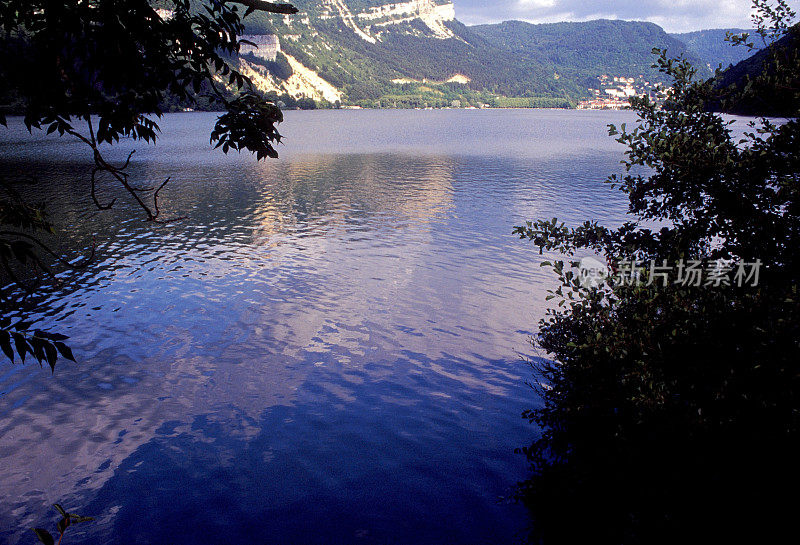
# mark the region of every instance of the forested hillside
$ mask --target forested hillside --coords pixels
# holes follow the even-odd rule
[[[569,107],[588,97],[607,97],[609,83],[617,78],[637,78],[633,92],[640,93],[653,87],[649,84],[663,81],[662,75],[653,68],[653,48],[667,49],[671,57],[684,54],[701,69],[701,76],[712,76],[707,66],[731,62],[746,54],[745,48],[733,48],[724,42],[725,31],[710,31],[672,36],[653,23],[601,20],[579,23],[531,24],[517,21],[467,27],[455,18],[455,8],[451,0],[410,0],[393,4],[385,0],[296,0],[299,14],[283,16],[256,11],[245,19],[246,35],[276,35],[280,43],[268,58],[258,58],[248,51],[237,62],[260,91],[279,97],[287,106],[306,96],[321,105],[337,103],[373,107],[507,106],[526,107]],[[168,0],[153,0],[152,5],[167,11],[173,3]],[[187,107],[187,103],[167,104],[169,109]],[[201,9],[202,0],[194,1],[197,10]],[[623,104],[629,95],[618,95]]]
[[[425,0],[385,6],[375,1],[332,2],[303,0],[295,3],[302,10],[299,16],[279,18],[255,14],[248,19],[247,28],[250,33],[273,33],[281,37],[281,49],[343,92],[344,101],[364,105],[403,106],[448,105],[455,99],[464,104],[490,103],[498,97],[524,97],[544,99],[542,105],[568,105],[570,100],[582,95],[583,90],[574,77],[564,77],[545,58],[535,54],[520,57],[487,41],[455,19],[451,3]]]
[[[727,33],[738,34],[753,32],[742,29],[714,29],[678,34],[671,34],[672,37],[684,43],[691,54],[702,61],[709,69],[713,70],[720,66],[724,69],[743,61],[753,53],[744,47],[733,47],[726,39]],[[757,41],[753,44],[759,46]]]
[[[797,68],[800,64],[800,25],[794,25],[781,39],[725,71],[717,78],[716,87],[723,95],[723,100],[710,104],[711,109],[746,115],[790,117],[797,116],[800,111],[800,83],[797,79]],[[765,67],[769,67],[768,72],[764,73]]]
[[[670,36],[660,27],[652,23],[612,20],[597,20],[588,22],[572,23],[532,24],[519,21],[510,21],[497,24],[473,26],[469,28],[493,45],[516,56],[527,58],[541,58],[566,73],[575,73],[579,84],[590,87],[596,84],[596,78],[602,75],[633,77],[640,75],[655,81],[662,81],[663,75],[651,67],[654,60],[652,48],[667,49],[671,56],[686,54],[696,65],[705,65],[702,61],[690,53],[684,43]]]

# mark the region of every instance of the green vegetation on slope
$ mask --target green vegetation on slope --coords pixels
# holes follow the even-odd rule
[[[712,29],[679,34],[671,34],[672,37],[684,43],[691,54],[701,60],[709,69],[713,70],[720,66],[724,69],[740,62],[754,54],[745,47],[733,47],[726,40],[727,33],[740,34],[751,31],[740,29]]]
[[[712,103],[710,107],[715,110],[747,115],[796,117],[800,111],[800,83],[798,83],[797,68],[800,64],[800,25],[795,25],[787,30],[786,34],[779,40],[722,73],[715,82],[715,88],[723,93],[722,99]],[[748,50],[745,46],[736,49]],[[755,44],[757,39],[750,42]]]
[[[470,104],[479,102],[486,103],[493,95],[527,97],[576,97],[582,94],[582,88],[572,79],[559,77],[556,70],[545,60],[534,55],[522,59],[491,44],[457,21],[447,23],[455,38],[437,40],[421,20],[397,23],[391,26],[377,43],[371,43],[360,37],[337,18],[322,20],[313,9],[305,13],[312,25],[299,25],[256,15],[248,20],[248,33],[274,33],[281,37],[281,48],[345,93],[345,101],[360,104],[393,102],[398,94],[414,94],[422,98],[426,91],[399,87],[393,80],[428,82],[445,82],[456,74],[465,75],[470,81],[459,89],[449,86],[437,86],[435,94],[447,102],[462,100]]]
[[[700,76],[712,76],[709,67],[746,55],[743,48],[723,48],[725,31],[708,31],[672,36],[653,23],[601,20],[579,23],[531,24],[517,21],[468,27],[455,20],[442,23],[453,36],[443,40],[420,18],[404,20],[408,15],[385,16],[375,21],[357,16],[371,8],[388,4],[388,0],[344,0],[340,3],[356,16],[351,23],[340,17],[337,5],[314,0],[300,0],[294,3],[302,12],[297,16],[286,18],[256,13],[246,19],[246,32],[250,34],[269,33],[279,35],[282,50],[313,70],[343,93],[343,103],[374,107],[411,107],[494,104],[571,104],[589,95],[588,89],[598,89],[601,75],[641,78],[654,83],[664,82],[664,76],[653,67],[653,48],[665,49],[673,56],[684,55],[700,70]],[[372,24],[382,23],[371,30],[380,35],[373,44],[351,28],[354,23],[364,30]],[[286,79],[288,63],[269,66],[270,71],[280,79]],[[460,84],[443,84],[456,75],[466,76]]]
[[[685,44],[669,36],[663,29],[652,23],[611,20],[598,20],[578,23],[531,24],[519,21],[510,21],[497,24],[473,26],[469,28],[493,45],[521,58],[543,58],[566,75],[571,76],[582,86],[596,87],[596,78],[602,75],[633,77],[641,75],[653,81],[664,81],[664,76],[652,67],[654,59],[652,52],[653,48],[665,49],[673,56],[689,53]],[[696,65],[702,65],[701,61],[688,54],[689,59]]]

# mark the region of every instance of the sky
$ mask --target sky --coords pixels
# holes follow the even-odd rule
[[[512,19],[538,23],[565,21],[583,21],[602,18],[650,21],[659,25],[669,32],[684,32],[714,28],[751,28],[751,0],[454,0],[457,18],[467,25],[498,22]],[[789,5],[800,14],[800,0],[789,0]]]

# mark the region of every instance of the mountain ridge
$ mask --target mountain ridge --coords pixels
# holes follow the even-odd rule
[[[280,36],[283,52],[292,59],[292,65],[324,82],[328,96],[319,89],[307,88],[309,96],[330,101],[333,96],[341,97],[340,102],[365,106],[440,106],[452,104],[509,104],[507,98],[529,99],[528,104],[568,106],[591,94],[591,90],[599,88],[603,77],[640,78],[643,82],[668,83],[653,66],[652,48],[666,49],[671,56],[685,56],[697,67],[701,76],[710,77],[716,65],[737,57],[723,49],[725,29],[671,35],[654,23],[603,19],[585,22],[534,24],[519,21],[467,26],[456,19],[454,2],[447,0],[412,0],[397,2],[382,0],[296,0],[299,15],[281,17],[253,15],[245,22],[249,33],[271,33]],[[286,91],[287,85],[265,73],[270,89]]]
[[[465,106],[520,107],[623,107],[631,95],[647,93],[657,96],[657,84],[669,84],[653,66],[653,47],[666,48],[671,55],[685,55],[699,67],[701,76],[711,76],[708,59],[715,55],[726,31],[714,30],[672,36],[653,23],[601,19],[587,22],[539,24],[511,21],[489,25],[464,26],[457,18],[452,0],[293,0],[301,12],[295,15],[276,15],[256,11],[245,18],[244,43],[238,57],[231,58],[260,91],[292,107],[301,98],[310,98],[322,105],[356,105],[364,107],[454,107]],[[170,17],[170,0],[151,0],[151,4],[164,17]],[[168,108],[209,107],[205,102],[186,105],[170,98]],[[192,10],[201,11],[205,0],[192,0]]]
[[[291,65],[293,74],[306,74],[305,78],[282,79],[265,68],[242,59],[244,70],[257,78],[261,90],[309,96],[318,100],[374,107],[412,107],[460,105],[519,105],[570,106],[599,89],[604,77],[638,78],[653,83],[665,83],[663,74],[652,68],[654,47],[667,49],[671,56],[684,55],[699,68],[701,76],[711,76],[710,66],[724,29],[672,36],[653,23],[602,19],[588,22],[539,24],[511,21],[488,25],[465,26],[455,17],[455,6],[451,0],[411,0],[391,3],[384,0],[295,0],[300,13],[293,16],[252,15],[245,20],[248,34],[272,34],[279,37],[284,62]]]
[[[521,21],[510,21],[488,25],[476,25],[470,28],[492,43],[503,46],[509,51],[522,56],[537,53],[556,66],[572,68],[586,78],[595,78],[604,75],[611,75],[628,77],[641,75],[656,81],[663,80],[663,75],[653,68],[653,48],[666,49],[671,56],[684,55],[698,65],[701,61],[690,54],[685,44],[671,37],[660,27],[654,23],[622,20],[599,19],[585,22],[567,22],[534,24]]]
[[[725,40],[728,33],[735,34],[749,33],[753,36],[754,30],[734,28],[727,29],[707,29],[684,33],[673,33],[669,35],[686,44],[688,50],[694,55],[702,60],[709,69],[714,70],[720,66],[724,69],[737,64],[751,56],[753,52],[744,47],[735,47]]]
[[[445,0],[417,0],[396,3],[344,0],[301,0],[296,3],[301,12],[298,16],[277,18],[254,14],[247,23],[247,33],[270,33],[279,36],[284,51],[342,92],[345,101],[365,105],[389,105],[419,96],[426,99],[415,105],[448,105],[454,100],[470,103],[487,101],[494,95],[556,98],[562,103],[580,94],[580,87],[569,79],[558,81],[562,77],[542,59],[526,58],[522,62],[478,36],[457,20],[452,2]],[[413,84],[397,81],[446,82],[459,75],[465,78],[434,88],[421,89]]]

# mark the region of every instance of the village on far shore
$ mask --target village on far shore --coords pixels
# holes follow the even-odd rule
[[[629,99],[635,96],[649,96],[653,101],[661,102],[665,99],[669,90],[661,85],[649,81],[642,75],[635,77],[628,77],[603,75],[599,77],[600,89],[589,89],[589,93],[595,96],[581,101],[577,104],[577,109],[592,110],[625,109],[630,108]]]

